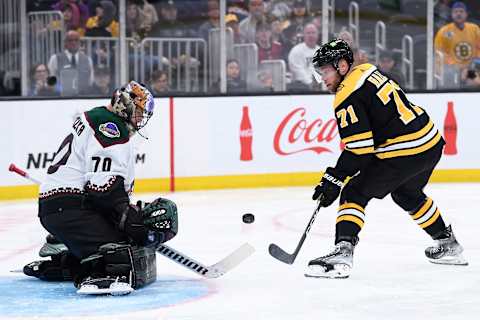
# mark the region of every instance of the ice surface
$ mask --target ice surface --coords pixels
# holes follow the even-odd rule
[[[359,320],[364,319],[478,319],[480,314],[480,214],[477,203],[480,198],[480,184],[432,184],[425,191],[433,198],[447,222],[451,222],[458,239],[465,248],[464,255],[470,263],[468,267],[432,265],[424,257],[424,248],[432,243],[430,238],[388,197],[382,201],[373,200],[366,209],[367,218],[354,259],[354,268],[349,279],[320,279],[304,278],[303,272],[308,260],[330,251],[333,242],[336,207],[322,209],[294,265],[285,265],[269,256],[267,250],[269,243],[273,242],[292,253],[314,209],[315,203],[310,200],[311,188],[287,188],[182,192],[164,195],[178,203],[180,219],[179,235],[168,244],[205,264],[213,264],[245,242],[250,241],[257,251],[241,265],[219,279],[206,280],[162,257],[157,256],[158,282],[125,297],[79,297],[70,283],[47,283],[9,271],[21,269],[25,263],[38,259],[37,254],[46,234],[36,217],[37,201],[0,202],[0,319],[108,319],[215,320],[258,319],[266,320],[341,319]],[[247,211],[255,214],[255,224],[243,225],[241,217]],[[144,200],[153,199],[161,194],[139,195]]]

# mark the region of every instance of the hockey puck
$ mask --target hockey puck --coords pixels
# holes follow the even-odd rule
[[[243,222],[249,224],[254,222],[255,218],[253,214],[251,213],[247,213],[242,216],[242,218]]]

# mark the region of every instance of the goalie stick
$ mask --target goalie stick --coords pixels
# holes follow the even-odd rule
[[[321,195],[318,200],[316,208],[304,232],[303,233],[301,238],[294,252],[290,254],[285,251],[277,245],[273,243],[269,245],[269,251],[270,255],[278,260],[283,262],[287,264],[293,264],[306,238],[306,237],[310,230],[320,209],[320,203],[323,197]]]
[[[245,243],[227,256],[215,264],[208,266],[164,244],[160,244],[155,248],[157,252],[163,256],[192,271],[203,277],[211,279],[220,277],[238,265],[255,252],[254,247],[247,243]],[[14,172],[27,179],[41,185],[41,181],[32,177],[25,171],[19,168],[14,164],[10,164],[9,171]]]
[[[210,266],[206,266],[205,264],[201,263],[170,247],[163,244],[159,245],[156,249],[160,254],[194,272],[205,278],[217,278],[223,275],[238,265],[252,254],[255,250],[250,244],[245,243],[220,261]]]

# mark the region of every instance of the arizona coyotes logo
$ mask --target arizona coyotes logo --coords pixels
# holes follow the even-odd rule
[[[275,152],[280,155],[289,155],[305,151],[313,151],[319,154],[323,152],[332,152],[332,150],[326,146],[320,145],[324,142],[329,142],[335,138],[338,134],[337,125],[335,119],[330,119],[325,122],[321,119],[315,119],[310,123],[305,119],[306,109],[299,107],[290,112],[280,123],[275,133],[273,142]]]

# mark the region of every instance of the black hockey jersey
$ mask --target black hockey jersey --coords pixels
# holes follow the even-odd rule
[[[424,109],[410,102],[398,84],[383,74],[374,66],[370,64],[362,64],[354,68],[339,85],[334,102],[334,110],[340,136],[345,148],[337,164],[337,168],[346,176],[355,174],[365,156],[387,159],[409,156],[421,153],[433,147],[438,143],[444,143],[441,135]]]

